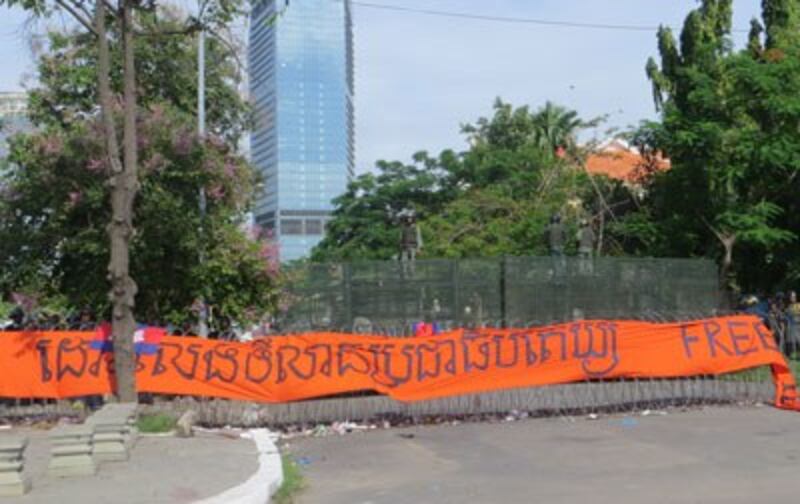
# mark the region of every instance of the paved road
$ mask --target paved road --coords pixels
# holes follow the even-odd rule
[[[602,417],[597,420],[539,419],[508,423],[474,424],[374,431],[346,436],[292,440],[288,448],[294,457],[306,457],[311,461],[304,469],[309,486],[298,501],[303,504],[322,503],[523,503],[723,503],[796,502],[800,493],[800,414],[766,407],[749,409],[721,408],[670,414],[666,416]]]
[[[44,430],[24,429],[26,430],[2,431],[1,435],[27,435],[32,442],[26,451],[26,472],[33,477],[33,489],[27,496],[16,498],[0,498],[1,504],[171,504],[188,503],[215,495],[248,479],[258,468],[256,446],[251,440],[233,439],[213,434],[201,434],[189,439],[143,437],[138,440],[127,462],[109,462],[101,464],[96,476],[61,479],[50,478],[45,474],[49,456],[49,443]]]

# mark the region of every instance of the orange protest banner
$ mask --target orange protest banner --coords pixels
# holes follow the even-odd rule
[[[633,321],[584,321],[527,329],[498,329],[458,330],[434,336],[402,339],[335,333],[318,333],[267,338],[248,343],[232,343],[181,337],[163,337],[156,343],[141,345],[137,365],[137,385],[141,392],[205,396],[263,402],[285,402],[371,389],[404,402],[512,388],[620,378],[670,378],[721,374],[770,365],[776,389],[775,406],[798,410],[794,377],[772,334],[756,316],[734,316],[679,323],[658,324]],[[56,332],[0,333],[0,396],[58,398],[108,393],[113,389],[113,361],[110,346],[93,333]]]

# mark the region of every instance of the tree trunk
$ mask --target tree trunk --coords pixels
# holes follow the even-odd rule
[[[603,247],[604,243],[605,219],[605,209],[601,210],[599,218],[600,220],[596,249],[596,256],[598,257],[602,255]]]
[[[97,68],[98,88],[98,95],[105,136],[105,140],[111,180],[116,176],[122,173],[123,169],[120,159],[120,153],[113,113],[113,100],[110,87],[110,59],[105,20],[106,12],[104,2],[97,2],[95,23],[98,36],[98,64]]]
[[[135,320],[133,314],[134,302],[137,286],[129,274],[129,255],[130,243],[133,236],[133,202],[137,189],[136,106],[132,8],[129,0],[125,0],[121,6],[120,31],[122,35],[124,94],[123,148],[124,152],[123,163],[120,163],[119,148],[113,114],[113,101],[109,82],[110,63],[105,24],[105,11],[104,2],[97,2],[97,21],[99,42],[98,73],[98,87],[111,172],[109,182],[111,195],[112,221],[108,226],[111,254],[108,268],[111,287],[109,295],[112,303],[112,330],[114,345],[114,363],[117,397],[122,402],[137,402],[133,336],[135,329]]]

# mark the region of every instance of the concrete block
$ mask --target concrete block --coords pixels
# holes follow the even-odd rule
[[[187,410],[179,419],[176,424],[176,429],[178,437],[188,438],[193,436],[193,427],[197,420],[197,414],[192,410]]]
[[[90,454],[86,454],[52,457],[48,469],[48,475],[52,477],[62,478],[63,477],[88,476],[96,474],[96,466]]]
[[[5,473],[14,472],[18,472],[22,471],[23,467],[23,463],[21,459],[15,461],[0,461],[0,478]]]
[[[96,432],[93,438],[94,445],[100,442],[118,442],[122,443],[125,439],[125,433],[118,431],[111,431],[107,432]]]
[[[96,473],[96,466],[92,457],[92,446],[94,431],[94,426],[62,426],[52,430],[49,434],[51,442],[51,457],[48,469],[48,475],[55,477],[66,477],[92,475]]]
[[[26,447],[28,442],[27,438],[0,438],[0,461],[9,458],[14,458],[20,456]]]
[[[94,428],[97,433],[104,433],[121,432],[125,437],[125,450],[131,450],[135,444],[138,437],[138,432],[135,428],[137,405],[132,403],[114,403],[106,405],[87,419],[86,423]]]
[[[95,432],[111,432],[116,431],[121,432],[130,430],[130,425],[125,422],[118,422],[98,421],[93,424]]]
[[[137,432],[135,427],[125,422],[118,422],[108,423],[103,420],[96,420],[96,423],[94,423],[95,435],[100,434],[117,434],[123,436],[125,445],[129,449],[133,447],[137,438]]]
[[[129,428],[128,434],[126,438],[126,445],[129,450],[133,448],[138,440],[139,436],[139,431],[134,425]]]
[[[68,426],[61,426],[51,430],[48,434],[49,440],[55,445],[91,443],[91,438],[94,432],[94,427],[90,425],[70,425]]]
[[[0,497],[9,497],[26,495],[25,494],[31,490],[31,483],[29,478],[20,471],[18,472],[0,473]]]
[[[126,461],[129,457],[129,453],[126,441],[126,437],[120,432],[109,432],[107,433],[96,433],[94,437],[92,451],[94,459],[98,462],[115,461]]]
[[[51,455],[58,457],[62,457],[75,456],[89,454],[92,452],[92,448],[91,444],[82,444],[78,445],[66,445],[56,446],[51,449]]]
[[[112,448],[107,449],[102,447],[100,450],[94,452],[93,457],[95,463],[116,462],[126,462],[129,458],[129,453],[126,449]]]
[[[49,430],[48,437],[52,439],[56,438],[73,437],[80,437],[91,436],[94,431],[93,427],[90,425],[62,425]]]
[[[28,442],[27,438],[5,438],[0,441],[0,496],[19,496],[23,495],[29,491],[31,487],[29,478],[23,473],[24,467],[24,458],[23,454]]]

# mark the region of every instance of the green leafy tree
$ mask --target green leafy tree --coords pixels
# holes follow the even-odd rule
[[[594,187],[582,167],[584,152],[578,147],[576,139],[579,131],[598,122],[581,120],[575,112],[550,103],[533,112],[527,107],[516,107],[498,100],[494,104],[493,115],[461,127],[471,146],[466,152],[443,151],[436,159],[423,152],[414,156],[414,164],[379,162],[376,173],[363,174],[350,184],[346,193],[336,200],[336,209],[325,238],[315,250],[312,260],[392,259],[399,253],[400,227],[391,219],[401,208],[411,207],[416,210],[423,236],[422,257],[468,257],[510,254],[532,254],[545,252],[544,229],[552,213],[560,212],[576,221],[578,217],[593,213],[597,208]],[[556,152],[560,146],[567,154],[562,159]]]
[[[389,162],[381,161],[377,163],[377,173],[364,173],[348,184],[346,192],[335,200],[334,218],[327,226],[325,239],[313,250],[312,261],[341,261],[357,259],[387,259],[397,255],[400,232],[395,221],[396,215],[405,208],[411,207],[424,216],[436,211],[442,204],[443,195],[440,191],[442,186],[442,174],[436,161],[429,159],[425,153],[415,154],[416,164],[406,165],[399,162]]]
[[[99,99],[96,78],[98,59],[98,49],[93,36],[84,32],[48,32],[47,51],[40,56],[37,66],[38,86],[29,92],[28,116],[40,127],[55,125],[65,127],[94,113]],[[135,38],[135,52],[138,63],[138,105],[145,110],[153,104],[169,103],[170,107],[189,116],[197,114],[197,38],[192,36],[175,36],[170,34],[182,31],[186,22],[178,11],[168,10],[157,15],[153,13],[140,13],[137,17],[138,28],[149,35]],[[207,63],[205,72],[207,131],[233,145],[237,144],[250,125],[250,111],[240,96],[241,70],[225,42],[209,36],[204,43]],[[118,50],[110,53],[113,68],[110,77],[110,89],[116,95],[122,95],[121,55]],[[112,25],[109,29],[116,39],[117,25]]]
[[[102,137],[105,142],[105,158],[108,163],[107,179],[111,213],[107,230],[110,246],[108,268],[109,294],[112,304],[111,317],[114,348],[117,394],[121,401],[133,402],[137,400],[134,372],[133,336],[136,326],[134,311],[138,287],[130,272],[131,243],[135,235],[134,220],[134,206],[139,186],[138,130],[139,114],[139,94],[138,71],[147,61],[136,61],[136,38],[145,35],[166,36],[166,31],[160,29],[153,33],[140,31],[139,16],[158,15],[166,5],[157,1],[120,0],[116,2],[76,0],[0,0],[0,6],[22,7],[36,16],[46,17],[56,12],[70,16],[96,45],[97,59],[95,84],[99,116],[103,124]],[[203,27],[212,31],[226,25],[240,12],[241,0],[210,0],[202,2],[196,16],[190,16],[184,26],[170,34],[177,36],[189,36]],[[122,85],[121,101],[117,99],[112,87],[112,75],[115,71],[120,73]],[[121,111],[115,114],[115,103],[122,103]],[[119,54],[117,66],[112,60],[113,54]],[[122,121],[117,121],[116,115],[121,116]]]
[[[176,86],[168,76],[174,68],[190,68],[197,51],[191,38],[168,38],[151,61],[155,67],[139,74],[141,86],[154,91],[142,98],[137,127],[139,191],[134,206],[138,230],[131,242],[131,272],[137,279],[137,318],[141,321],[183,323],[190,315],[194,300],[202,296],[219,316],[241,321],[256,318],[275,308],[277,267],[274,246],[267,238],[247,230],[244,218],[252,202],[256,180],[253,170],[236,151],[235,139],[247,126],[247,109],[235,89],[236,68],[225,62],[225,48],[211,41],[207,49],[209,58],[222,62],[212,70],[207,81],[209,94],[220,99],[209,108],[208,121],[210,133],[202,137],[196,133],[196,90],[191,86]],[[39,59],[40,87],[31,93],[30,110],[38,132],[13,139],[11,151],[12,166],[1,179],[5,197],[0,200],[0,257],[5,266],[0,274],[0,288],[4,293],[33,291],[44,297],[65,295],[74,307],[91,306],[102,315],[110,312],[105,268],[111,253],[106,229],[112,213],[108,198],[107,177],[109,163],[105,153],[102,122],[93,114],[96,88],[92,75],[97,47],[87,35],[51,34],[50,50]],[[198,198],[201,187],[208,196],[207,214],[201,221]],[[146,54],[155,49],[143,39],[136,47]],[[199,250],[205,250],[206,260],[199,262]],[[115,77],[111,87],[122,85]],[[160,26],[170,26],[161,18]],[[117,105],[113,115],[121,114]]]
[[[544,151],[554,151],[560,148],[567,149],[572,152],[576,152],[578,148],[577,134],[582,129],[593,126],[598,120],[586,122],[579,118],[577,112],[554,104],[548,101],[532,118],[534,126],[534,142]]]
[[[796,193],[798,188],[794,181],[799,169],[797,127],[800,122],[800,70],[796,35],[800,29],[797,14],[798,1],[763,1],[763,25],[754,19],[746,50],[734,51],[730,38],[732,11],[731,0],[705,0],[686,17],[679,44],[667,28],[659,30],[660,64],[651,59],[646,68],[653,85],[655,100],[661,111],[661,121],[644,124],[639,134],[651,148],[666,153],[672,160],[672,170],[653,175],[647,188],[648,194],[643,211],[631,217],[627,230],[649,244],[651,254],[719,257],[722,281],[733,289],[735,275],[745,288],[767,287],[787,273],[785,267],[776,267],[775,254],[784,255],[798,232]],[[741,260],[734,261],[735,251],[741,252]]]

